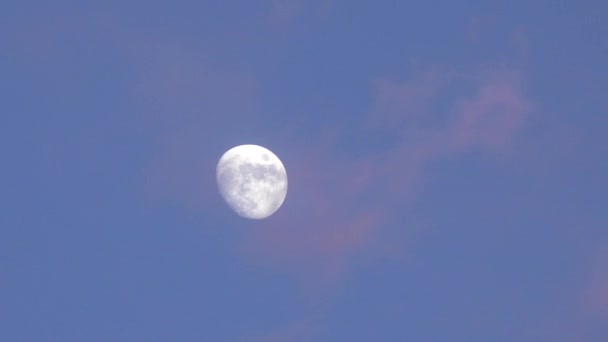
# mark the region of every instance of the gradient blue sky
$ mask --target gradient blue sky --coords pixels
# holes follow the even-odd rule
[[[107,2],[95,5],[65,1],[3,3],[0,20],[0,341],[608,341],[608,216],[606,206],[608,163],[608,46],[607,3],[600,1],[510,1],[501,6],[482,1],[454,2],[299,0],[257,1],[149,1]],[[250,221],[236,216],[219,197],[215,181],[215,163],[226,149],[244,143],[260,144],[274,151],[285,162],[290,187],[284,206],[268,220]]]

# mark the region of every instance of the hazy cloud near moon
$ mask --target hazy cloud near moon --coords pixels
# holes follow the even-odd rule
[[[404,220],[403,214],[417,195],[425,181],[423,174],[426,167],[431,163],[472,151],[499,154],[507,152],[513,138],[522,127],[532,107],[523,93],[520,74],[512,69],[492,69],[474,70],[468,73],[448,71],[444,72],[429,71],[409,80],[380,79],[374,85],[374,104],[355,129],[358,137],[336,128],[336,133],[313,147],[305,145],[291,146],[294,156],[287,160],[293,164],[292,200],[269,228],[252,233],[244,241],[245,248],[258,257],[298,276],[333,283],[341,278],[350,267],[350,260],[362,255],[398,257],[406,249],[396,247],[408,243],[417,230],[411,226],[394,228],[395,220]],[[384,149],[372,154],[366,153],[347,159],[335,160],[336,150],[351,138],[356,147],[357,141],[379,133],[396,137]],[[468,92],[454,93],[452,87],[465,87]]]
[[[158,134],[159,148],[145,172],[145,189],[151,198],[168,198],[200,212],[217,200],[214,177],[200,179],[203,174],[212,174],[217,155],[243,136],[251,142],[252,132],[281,146],[279,154],[290,172],[290,195],[285,204],[264,229],[244,235],[238,249],[248,262],[258,262],[310,280],[327,278],[332,284],[348,273],[352,259],[361,254],[401,258],[412,234],[418,233],[411,221],[406,230],[391,229],[391,222],[400,217],[422,190],[424,170],[429,164],[473,151],[496,155],[508,155],[514,138],[524,125],[533,106],[525,96],[523,76],[518,69],[501,66],[486,66],[467,69],[448,67],[416,67],[421,71],[402,78],[380,75],[369,83],[369,94],[372,98],[363,116],[351,115],[349,129],[313,121],[294,108],[293,119],[280,129],[268,127],[259,91],[263,86],[250,74],[208,67],[204,51],[194,50],[175,44],[148,48],[148,63],[139,66],[134,90],[146,119]],[[375,146],[375,151],[362,150],[348,157],[334,158],[342,145],[361,146]],[[386,142],[368,144],[366,138],[386,136]]]
[[[387,227],[406,210],[422,189],[424,169],[431,163],[472,151],[496,154],[508,154],[514,138],[523,126],[532,107],[524,92],[524,77],[516,68],[486,66],[467,69],[417,66],[420,71],[401,78],[382,74],[368,84],[372,99],[362,116],[354,115],[347,131],[340,127],[312,121],[295,107],[287,128],[268,127],[264,123],[271,118],[263,104],[262,84],[251,74],[210,65],[209,50],[172,41],[151,40],[134,30],[117,35],[121,28],[103,31],[120,37],[126,58],[134,62],[132,95],[138,105],[138,114],[158,144],[144,172],[143,187],[149,199],[170,199],[198,212],[218,201],[214,177],[201,177],[206,174],[213,175],[217,155],[239,139],[253,140],[253,132],[281,145],[280,155],[290,172],[290,197],[268,227],[253,234],[246,234],[237,248],[249,262],[259,262],[310,280],[328,278],[334,283],[347,273],[353,259],[362,253],[399,258],[415,229],[396,231]],[[361,146],[371,137],[387,137],[386,142],[374,143],[376,151],[365,150],[337,160],[334,156],[343,145]]]
[[[342,132],[338,127],[325,129],[313,146],[305,139],[299,139],[297,126],[280,134],[288,141],[281,151],[289,151],[281,157],[290,167],[292,194],[277,216],[272,227],[244,237],[243,250],[290,273],[303,269],[337,277],[343,274],[350,258],[363,251],[384,254],[397,250],[389,246],[394,242],[381,237],[388,232],[381,227],[392,219],[394,203],[408,203],[416,197],[423,179],[421,175],[428,163],[471,150],[502,153],[508,150],[512,137],[517,134],[532,107],[523,93],[521,74],[515,69],[485,67],[465,72],[447,68],[431,68],[405,80],[381,77],[369,84],[374,100],[365,117],[355,121],[355,136]],[[194,147],[203,143],[202,137],[222,139],[218,132],[231,120],[218,114],[219,129],[210,130],[206,121],[216,118],[179,115],[163,126],[164,146],[148,173],[149,187],[157,196],[159,191],[191,207],[200,208],[210,200],[200,186],[200,176],[209,166],[197,156]],[[392,143],[376,153],[345,160],[337,160],[331,155],[335,149],[352,139],[354,143],[379,133],[395,137]],[[143,100],[151,97],[154,103],[179,103],[186,115],[201,102],[189,92],[165,92],[152,86],[159,85],[166,89],[167,81],[159,78],[149,84]],[[224,103],[231,103],[225,108],[236,117],[248,111],[247,106],[234,107],[235,90],[244,89],[238,77],[229,77],[223,84],[228,86],[227,80],[234,80],[233,85],[215,90],[213,107],[202,106],[215,113],[222,113]],[[183,77],[175,74],[169,78],[173,89],[181,89],[180,80],[189,78],[187,69],[205,69],[190,57],[181,57],[171,63],[182,63]],[[379,191],[384,191],[391,196],[373,200],[371,206],[360,204]],[[212,189],[216,185],[206,180],[203,186]],[[245,94],[244,99],[255,97],[253,92]],[[189,56],[185,50],[174,56]],[[213,160],[215,156],[209,151],[208,157]],[[454,87],[465,90],[454,93]],[[167,69],[157,64],[158,71]]]
[[[571,180],[604,163],[592,164],[581,154],[596,153],[601,160],[603,116],[596,117],[596,141],[584,141],[591,122],[569,118],[597,108],[587,102],[603,101],[594,63],[562,71],[549,53],[539,53],[538,42],[519,27],[507,34],[516,56],[499,57],[505,64],[482,60],[491,47],[502,44],[486,21],[469,29],[472,44],[487,43],[472,60],[465,57],[468,66],[407,65],[405,54],[403,66],[371,66],[373,70],[395,70],[367,79],[368,92],[352,94],[360,112],[339,112],[343,108],[353,108],[352,104],[323,103],[311,117],[301,107],[273,108],[272,93],[260,75],[248,71],[259,59],[230,67],[230,57],[258,42],[231,26],[238,16],[228,18],[226,35],[189,40],[176,31],[164,32],[125,21],[122,12],[89,10],[82,16],[81,9],[54,4],[8,20],[0,31],[0,39],[15,60],[26,59],[31,76],[48,78],[47,85],[68,77],[87,80],[76,73],[88,67],[70,65],[76,53],[89,53],[93,43],[109,64],[125,64],[124,73],[116,76],[117,91],[128,98],[126,111],[135,115],[119,122],[131,130],[135,168],[145,164],[137,175],[125,175],[150,206],[171,207],[162,228],[174,229],[169,222],[179,216],[192,231],[200,232],[218,221],[214,206],[222,205],[214,178],[215,165],[220,154],[240,139],[250,142],[261,137],[281,147],[276,151],[289,171],[290,195],[277,215],[249,230],[233,229],[226,233],[226,244],[216,250],[218,258],[237,253],[238,262],[252,266],[257,277],[288,275],[302,295],[316,300],[303,309],[294,305],[300,320],[288,324],[293,317],[284,317],[287,326],[267,335],[282,341],[322,327],[323,319],[309,320],[308,313],[321,311],[316,304],[333,305],[326,295],[348,280],[351,272],[365,272],[379,265],[378,260],[402,262],[417,251],[416,237],[427,228],[416,216],[415,201],[425,194],[425,186],[433,182],[429,170],[445,162],[488,156],[482,163],[509,162],[509,157],[531,150],[521,168],[530,168],[531,159],[546,158],[539,180],[548,176],[547,187],[561,189],[535,198],[559,203],[528,203],[542,208],[533,213],[562,220],[564,215],[555,211],[565,207],[572,217],[571,222],[560,222],[562,227],[551,227],[551,219],[540,222],[546,226],[531,233],[558,235],[539,238],[539,256],[549,249],[568,260],[569,266],[552,259],[543,264],[576,268],[576,272],[558,277],[555,270],[546,279],[573,281],[568,284],[538,284],[537,293],[552,301],[543,310],[564,311],[542,323],[557,332],[553,340],[568,339],[561,333],[579,324],[582,336],[571,340],[584,340],[585,327],[595,325],[604,331],[608,317],[608,257],[604,213],[598,214],[595,232],[576,227],[588,212],[569,202],[587,198],[580,186],[594,181]],[[268,16],[281,31],[287,26],[305,32],[298,20],[337,2],[328,0],[267,1]],[[539,314],[543,299],[534,297],[527,305],[506,305],[509,309],[488,319],[509,317],[529,309]],[[532,121],[542,125],[563,124],[562,136],[556,137],[543,126],[532,133],[550,136],[530,142],[527,126]],[[580,33],[558,33],[540,45],[560,51]],[[555,101],[547,113],[537,113],[531,94],[536,100]],[[536,58],[534,76],[521,61],[531,54]],[[316,120],[340,116],[349,118],[331,125]],[[551,89],[549,71],[565,85]],[[545,87],[534,94],[527,92],[528,86]],[[563,250],[572,241],[581,251]],[[527,212],[515,212],[521,216],[517,222],[527,221]],[[596,50],[575,51],[580,58]],[[209,246],[203,238],[192,245]],[[256,31],[253,38],[267,37]],[[304,93],[297,101],[307,102]],[[274,121],[273,114],[285,119]],[[527,199],[519,193],[514,199]]]

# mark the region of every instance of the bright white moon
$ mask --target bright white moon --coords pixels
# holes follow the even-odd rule
[[[278,210],[284,201],[287,193],[287,176],[285,168],[279,158],[272,151],[257,145],[240,145],[225,152],[217,164],[216,175],[220,193],[229,206],[240,216],[251,219],[263,219],[269,217]]]

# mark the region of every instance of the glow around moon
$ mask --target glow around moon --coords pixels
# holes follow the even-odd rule
[[[279,158],[272,151],[257,145],[241,145],[233,148],[224,153],[217,164],[216,177],[220,193],[228,205],[240,216],[251,219],[264,219],[275,213],[284,202],[287,192],[287,176],[285,168]]]

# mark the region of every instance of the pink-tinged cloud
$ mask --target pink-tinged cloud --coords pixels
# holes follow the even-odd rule
[[[416,232],[409,226],[397,226],[410,205],[423,190],[425,168],[432,163],[473,151],[501,153],[510,146],[530,111],[530,105],[524,95],[520,76],[516,71],[497,68],[486,68],[466,73],[433,68],[407,80],[380,78],[373,82],[371,91],[375,99],[366,117],[358,121],[354,131],[360,135],[351,142],[361,143],[374,136],[393,137],[392,141],[375,152],[348,157],[337,151],[337,147],[352,143],[345,137],[352,134],[337,127],[324,128],[319,141],[298,143],[297,128],[286,129],[281,155],[289,174],[289,192],[285,204],[275,215],[244,235],[236,248],[246,261],[288,273],[301,280],[303,286],[323,290],[340,283],[353,267],[377,258],[403,258]],[[210,67],[204,53],[190,50],[176,44],[162,44],[144,49],[148,59],[135,67],[134,95],[140,103],[142,118],[157,134],[159,149],[144,173],[145,190],[150,197],[177,201],[192,208],[202,209],[218,196],[214,178],[214,163],[226,147],[217,141],[238,140],[240,133],[233,133],[234,123],[254,127],[259,120],[253,113],[258,112],[257,90],[260,86],[251,76]],[[312,126],[306,122],[298,122],[298,126]],[[217,150],[207,148],[215,142]]]
[[[289,174],[289,192],[284,206],[271,218],[257,224],[256,229],[244,234],[235,249],[248,262],[292,274],[307,287],[323,289],[340,284],[354,267],[362,267],[377,258],[404,258],[417,231],[404,218],[412,203],[424,191],[425,170],[430,164],[471,152],[502,153],[510,147],[527,118],[531,107],[524,94],[521,75],[516,70],[486,67],[467,72],[433,68],[403,80],[383,76],[372,82],[370,91],[374,99],[365,117],[356,119],[354,127],[347,132],[339,126],[319,128],[320,140],[299,142],[297,126],[316,127],[316,123],[300,122],[294,128],[285,128],[280,152],[275,150],[284,161]],[[220,202],[214,181],[215,163],[223,151],[231,146],[225,144],[251,143],[262,111],[258,96],[260,85],[252,75],[221,68],[204,49],[195,49],[177,41],[157,39],[154,43],[115,23],[107,34],[131,64],[133,95],[139,107],[138,113],[154,137],[158,147],[143,174],[144,189],[150,198],[169,199],[201,211],[212,202]],[[354,143],[350,151],[356,152],[357,146],[375,147],[374,153],[361,151],[348,157],[337,149]],[[388,138],[386,143],[371,142],[372,137]],[[241,142],[243,132],[251,135]],[[301,1],[308,6],[320,3]],[[237,131],[236,126],[248,129]]]
[[[499,151],[504,149],[522,126],[526,117],[532,109],[530,104],[524,98],[520,84],[519,75],[509,72],[500,72],[490,75],[490,79],[479,87],[473,97],[460,100],[455,107],[455,120],[450,133],[453,138],[453,142],[458,148],[465,149],[477,146],[492,150]]]
[[[377,134],[394,137],[393,141],[376,153],[347,158],[336,152],[337,144],[345,142],[343,134],[350,133],[336,130],[334,137],[323,144],[293,146],[289,149],[300,159],[286,162],[290,179],[290,190],[284,207],[261,227],[244,237],[242,248],[250,262],[259,262],[298,276],[306,287],[313,283],[338,284],[351,268],[369,262],[370,258],[399,256],[399,246],[409,246],[409,240],[396,241],[389,237],[394,228],[407,231],[411,227],[403,226],[402,215],[423,189],[424,171],[429,164],[470,152],[501,153],[508,147],[524,124],[531,107],[523,92],[520,76],[515,71],[485,69],[470,73],[440,72],[435,70],[408,81],[380,79],[374,83],[375,102],[367,117],[359,122],[357,143]]]

